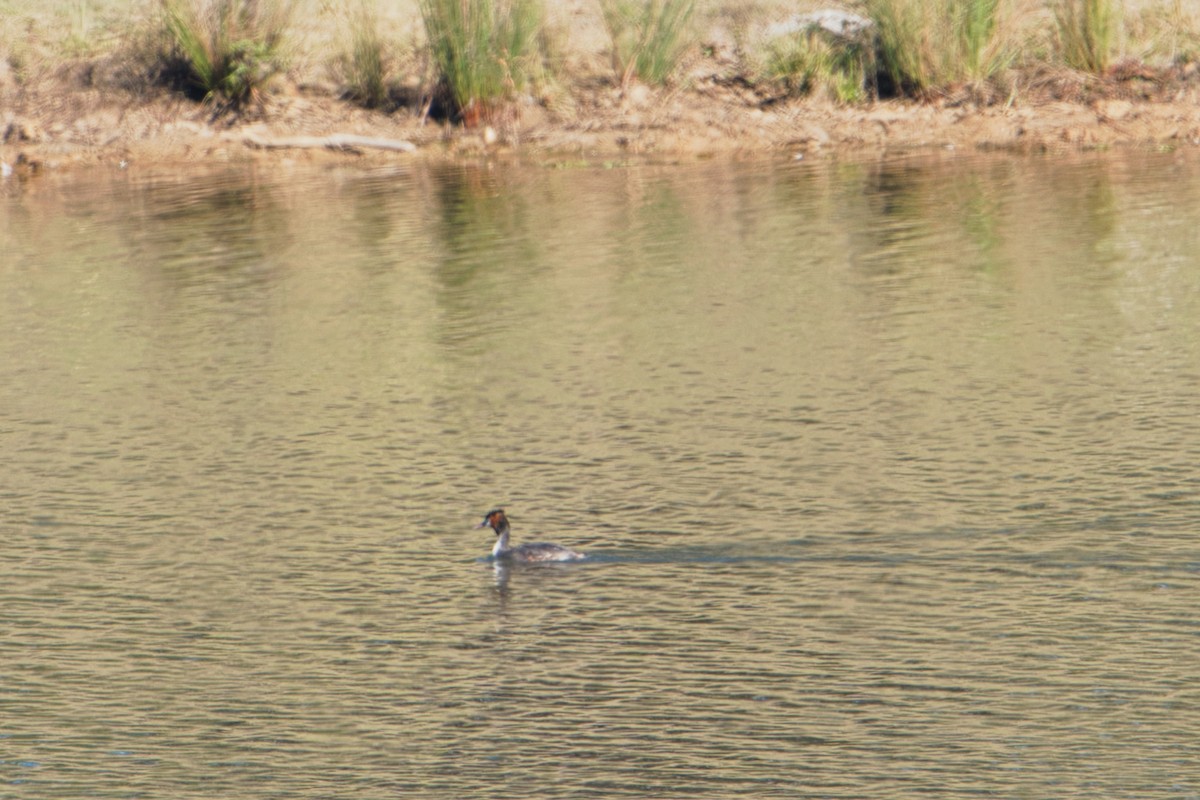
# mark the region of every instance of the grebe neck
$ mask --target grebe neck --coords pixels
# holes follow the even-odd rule
[[[497,533],[496,540],[492,550],[492,555],[497,558],[501,556],[509,550],[509,528],[506,523]]]

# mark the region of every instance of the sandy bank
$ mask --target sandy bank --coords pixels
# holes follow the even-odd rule
[[[212,108],[163,91],[137,94],[106,87],[95,66],[84,63],[65,67],[31,85],[0,92],[0,158],[18,174],[83,165],[177,164],[261,160],[463,158],[514,155],[540,162],[605,162],[629,158],[689,159],[719,156],[868,157],[918,149],[1031,152],[1132,147],[1160,149],[1200,147],[1200,83],[1194,75],[1114,80],[1065,101],[1054,92],[1023,92],[1019,100],[982,105],[949,97],[930,102],[893,100],[845,107],[811,100],[764,97],[744,81],[724,76],[718,63],[694,68],[684,90],[656,90],[638,86],[625,93],[601,82],[577,88],[554,104],[529,103],[513,121],[490,128],[470,130],[425,119],[416,111],[374,112],[341,100],[325,88],[285,85],[241,114],[215,114]],[[413,152],[354,146],[337,149],[292,146],[264,147],[264,143],[301,144],[296,137],[356,136],[413,144]]]

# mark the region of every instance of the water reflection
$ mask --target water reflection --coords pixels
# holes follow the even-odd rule
[[[377,173],[330,169],[173,176],[45,177],[1,196],[0,439],[8,466],[0,511],[7,551],[0,573],[6,676],[0,699],[5,775],[25,797],[244,794],[248,785],[280,797],[594,797],[1186,796],[1200,791],[1190,690],[1199,650],[1190,626],[1200,571],[1194,536],[1200,505],[1197,231],[1189,211],[1200,171],[1186,158],[1138,155],[837,164],[738,164],[562,170],[412,166]],[[479,560],[487,546],[469,526],[493,503],[520,510],[519,538],[577,543],[589,562],[517,570]]]

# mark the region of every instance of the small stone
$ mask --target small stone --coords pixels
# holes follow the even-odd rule
[[[624,98],[627,102],[636,107],[644,107],[649,103],[651,92],[649,88],[643,84],[635,83],[629,87],[624,93]]]
[[[864,42],[873,32],[874,22],[867,17],[836,9],[825,9],[803,14],[797,14],[782,22],[768,26],[766,32],[767,38],[776,38],[814,31],[818,31],[843,42]]]
[[[1124,119],[1129,116],[1133,109],[1132,103],[1125,100],[1107,100],[1099,103],[1097,107],[1097,111],[1102,121],[1118,121]]]

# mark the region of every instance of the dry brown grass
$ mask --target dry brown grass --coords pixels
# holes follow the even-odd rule
[[[1180,64],[1200,62],[1200,5],[1191,0],[1166,0],[1157,3],[1142,5],[1126,15],[1124,47],[1129,56],[1153,64]]]

